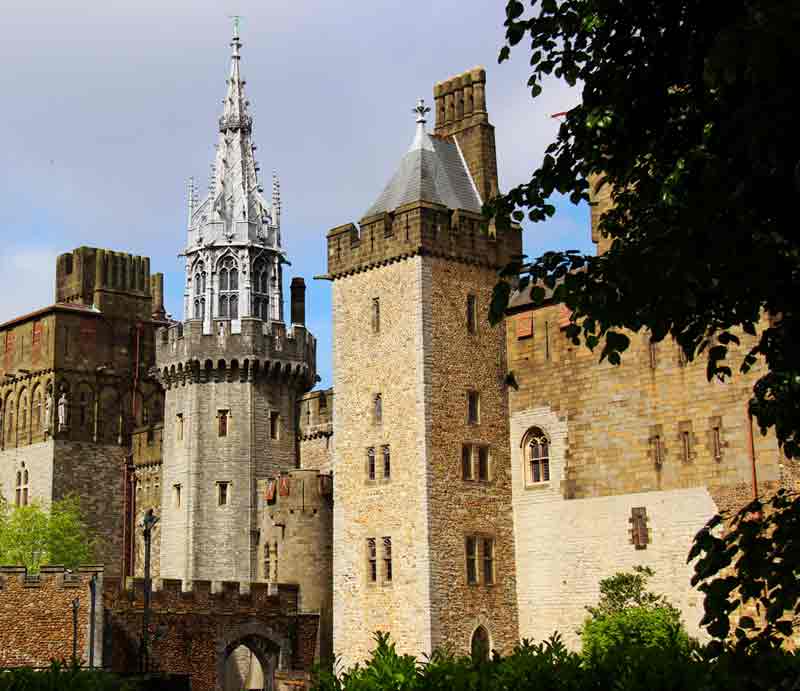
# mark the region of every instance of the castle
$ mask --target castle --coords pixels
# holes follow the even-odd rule
[[[707,383],[703,363],[686,363],[676,345],[636,335],[621,367],[612,367],[562,335],[570,313],[550,300],[534,310],[528,291],[514,294],[505,324],[491,328],[486,317],[498,270],[521,251],[521,229],[486,225],[480,207],[499,191],[494,136],[485,101],[486,72],[478,67],[434,86],[434,132],[427,132],[428,107],[420,100],[410,147],[384,189],[357,224],[338,225],[327,233],[328,275],[333,295],[334,388],[316,391],[316,341],[305,325],[305,283],[292,278],[289,315],[284,310],[280,194],[276,179],[268,202],[260,185],[240,64],[241,40],[236,32],[210,190],[204,200],[189,186],[183,321],[165,318],[161,275],[150,276],[148,259],[85,246],[58,258],[55,305],[0,325],[0,489],[16,504],[51,501],[77,491],[102,539],[100,559],[110,577],[142,576],[141,516],[151,508],[160,518],[153,536],[153,576],[184,592],[200,583],[236,581],[291,589],[294,614],[316,617],[314,654],[352,664],[369,654],[374,630],[390,631],[400,651],[417,655],[447,644],[459,652],[493,649],[508,653],[521,637],[540,639],[559,629],[571,645],[601,578],[639,564],[655,567],[655,586],[681,608],[690,634],[700,635],[701,606],[685,562],[692,537],[716,511],[737,507],[755,494],[795,483],[773,436],[755,434],[745,408],[757,371],[725,384]],[[592,213],[592,235],[601,253],[606,245],[596,226],[609,197],[602,192]],[[250,631],[244,642],[267,668],[270,646],[258,648]]]

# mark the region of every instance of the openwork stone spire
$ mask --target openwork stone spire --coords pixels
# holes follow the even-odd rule
[[[195,200],[196,189],[192,182],[189,191],[189,215],[187,243],[184,253],[187,259],[186,318],[202,318],[209,329],[212,320],[218,318],[238,319],[248,316],[277,321],[282,319],[281,265],[285,258],[281,246],[279,185],[274,176],[271,203],[267,202],[259,178],[259,167],[255,159],[256,147],[252,140],[253,122],[240,69],[242,43],[239,35],[238,18],[234,18],[229,74],[222,112],[218,122],[218,136],[207,194],[203,201]],[[232,288],[231,272],[235,272],[236,289]]]

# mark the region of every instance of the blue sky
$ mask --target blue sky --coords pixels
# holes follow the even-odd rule
[[[28,0],[4,8],[0,32],[0,127],[4,133],[0,179],[0,322],[53,301],[54,256],[79,245],[94,245],[151,256],[151,270],[165,272],[168,312],[181,317],[182,267],[177,255],[184,241],[186,179],[193,174],[205,187],[227,75],[231,14],[241,14],[242,67],[253,114],[257,157],[269,188],[270,170],[278,170],[282,185],[284,242],[292,264],[285,276],[303,275],[308,285],[308,324],[319,340],[319,371],[325,386],[331,382],[330,285],[311,278],[325,272],[325,233],[334,226],[357,220],[377,196],[414,136],[412,108],[419,97],[432,101],[432,84],[478,64],[487,68],[487,106],[496,131],[501,188],[506,189],[527,179],[559,125],[549,114],[567,109],[579,99],[578,91],[552,80],[538,99],[531,99],[526,85],[529,60],[523,49],[501,66],[495,60],[503,38],[503,0],[372,2],[217,0],[70,0]],[[559,199],[554,219],[524,228],[525,251],[532,256],[551,248],[591,250],[587,209]]]

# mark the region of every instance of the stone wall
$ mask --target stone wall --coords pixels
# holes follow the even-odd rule
[[[268,368],[227,366],[223,360],[211,368],[163,377],[167,386],[163,451],[162,484],[161,571],[164,576],[200,576],[229,580],[254,580],[257,576],[256,482],[297,466],[296,418],[297,398],[305,380]],[[220,483],[227,483],[225,503],[220,504]],[[225,436],[220,436],[220,418],[225,415]],[[180,491],[180,505],[177,499],[177,487]]]
[[[103,666],[102,649],[104,622],[102,605],[103,569],[98,567],[84,567],[71,574],[58,566],[43,566],[39,575],[29,576],[25,568],[2,566],[0,572],[0,668],[26,666],[39,667],[48,666],[53,659],[71,660],[73,651],[73,600],[79,599],[77,631],[77,657],[85,662],[89,661],[90,582],[93,575],[97,573],[94,662],[96,666]]]
[[[701,602],[689,583],[692,568],[684,564],[694,535],[717,510],[735,510],[752,497],[752,465],[749,453],[749,427],[746,405],[759,369],[726,383],[706,381],[704,357],[687,364],[669,339],[652,345],[645,334],[630,334],[631,344],[618,367],[598,362],[600,355],[568,341],[562,330],[569,317],[562,305],[549,304],[534,311],[522,305],[508,320],[508,366],[518,389],[510,391],[512,461],[519,583],[520,636],[542,638],[558,628],[573,645],[578,641],[574,633],[585,615],[584,607],[595,603],[600,579],[640,563],[652,566],[657,573],[652,585],[680,607],[690,632],[698,636]],[[781,454],[773,435],[764,436],[753,430],[759,492],[769,492],[781,483]],[[532,482],[526,436],[534,427],[543,431],[549,442],[549,481]],[[631,535],[634,508],[646,512],[647,545],[637,550]],[[729,357],[733,364],[750,345],[751,338],[742,335],[742,348]]]
[[[460,653],[469,652],[473,633],[480,624],[489,631],[491,647],[507,655],[519,639],[515,599],[516,587],[508,431],[508,403],[505,388],[505,327],[491,327],[486,317],[497,272],[482,267],[434,258],[424,259],[424,270],[430,277],[430,321],[429,325],[430,387],[425,393],[431,416],[428,503],[431,560],[432,647],[447,643]],[[494,583],[485,583],[482,567],[476,584],[467,583],[465,544],[467,536],[490,537],[494,542]],[[477,457],[472,458],[474,480],[462,478],[462,448],[464,444],[489,447],[489,472],[487,481],[478,480]],[[475,425],[468,421],[468,391],[479,393],[479,418]],[[475,332],[467,328],[467,296],[475,298]]]
[[[298,587],[298,610],[303,613],[315,613],[320,615],[319,655],[327,661],[332,657],[333,559],[333,529],[332,476],[312,470],[294,470],[269,480],[259,480],[259,515],[260,537],[258,555],[258,580],[294,584]]]
[[[334,391],[332,387],[326,390],[312,391],[302,396],[299,402],[298,425],[298,441],[299,467],[306,469],[312,469],[324,472],[330,472],[332,468],[332,445],[333,423]]]
[[[243,645],[257,658],[267,677],[280,683],[289,680],[306,682],[315,658],[318,615],[297,614],[297,587],[250,583],[196,581],[188,583],[177,580],[155,580],[152,598],[151,622],[154,635],[151,650],[151,670],[190,675],[192,689],[196,691],[222,690],[228,658]],[[143,581],[135,578],[129,590],[121,589],[118,579],[108,579],[103,596],[107,615],[107,661],[113,670],[134,670],[142,624]]]
[[[422,257],[414,257],[371,272],[359,273],[333,283],[333,363],[335,399],[334,422],[334,651],[346,667],[366,658],[374,643],[372,634],[378,630],[391,632],[400,652],[416,655],[431,650],[430,546],[428,504],[430,436],[429,388],[430,380],[430,284],[430,273],[424,274]],[[374,583],[368,580],[367,538],[376,540],[380,551],[383,537],[392,538],[393,578],[388,583],[382,573]],[[391,479],[383,480],[380,465],[375,481],[367,478],[367,449],[372,446],[379,454],[382,445],[389,445],[391,452]],[[380,298],[380,330],[374,334],[371,324],[372,299]],[[379,425],[374,419],[374,396],[382,395],[382,421]]]

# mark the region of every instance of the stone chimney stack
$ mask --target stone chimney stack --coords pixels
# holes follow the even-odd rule
[[[152,298],[152,319],[162,321],[166,319],[166,313],[163,300],[164,288],[164,277],[163,273],[155,273],[150,276],[150,290]]]
[[[305,297],[306,287],[303,277],[294,277],[291,282],[290,290],[291,294],[291,324],[305,325]]]
[[[499,194],[494,129],[489,122],[485,95],[486,73],[484,68],[477,67],[438,83],[434,87],[435,112],[436,114],[434,134],[441,137],[454,137],[467,164],[483,203]]]

